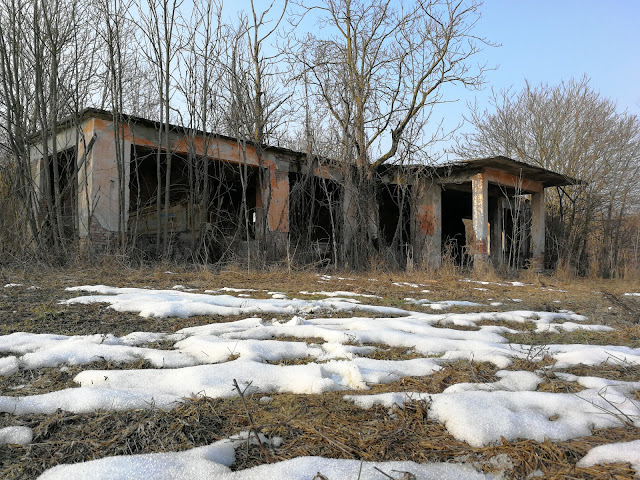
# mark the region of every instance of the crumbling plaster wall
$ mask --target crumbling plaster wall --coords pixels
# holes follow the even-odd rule
[[[434,178],[424,177],[418,179],[414,185],[414,193],[412,223],[412,240],[414,252],[414,261],[418,267],[425,266],[436,268],[440,266],[442,245],[442,187]]]
[[[422,178],[417,181],[414,202],[413,241],[417,259],[430,265],[438,266],[441,260],[442,208],[442,184],[451,183],[459,184],[470,182],[472,191],[472,215],[473,239],[472,244],[467,246],[474,259],[474,265],[480,266],[490,260],[490,252],[493,260],[500,261],[501,231],[501,210],[502,202],[499,197],[490,211],[489,204],[489,184],[505,187],[519,194],[531,194],[532,216],[531,235],[533,255],[532,260],[532,267],[537,270],[543,269],[545,232],[544,223],[544,187],[541,182],[521,177],[496,169],[485,167],[478,171],[458,173],[451,177],[433,178]]]
[[[96,141],[89,157],[89,168],[87,179],[90,209],[83,198],[80,209],[87,216],[89,211],[102,229],[112,232],[118,232],[118,208],[119,204],[116,157],[113,122],[102,118],[92,118],[87,121],[89,135],[96,134]],[[262,155],[262,166],[266,175],[264,189],[256,203],[259,208],[267,208],[267,234],[272,238],[266,239],[276,244],[275,251],[281,251],[286,245],[286,240],[289,229],[289,162],[270,150],[263,150]],[[258,155],[254,146],[247,144],[243,147],[237,142],[224,138],[212,136],[205,138],[201,136],[188,137],[181,133],[174,132],[169,135],[172,153],[186,155],[190,152],[200,156],[208,155],[216,160],[253,167],[259,167]],[[156,149],[159,144],[159,132],[155,129],[144,125],[123,124],[123,131],[125,142],[125,212],[129,211],[129,186],[131,144]],[[81,235],[88,235],[90,228],[81,229]]]

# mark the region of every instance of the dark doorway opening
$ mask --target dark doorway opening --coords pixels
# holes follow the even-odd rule
[[[339,237],[338,226],[341,213],[341,187],[337,182],[313,175],[307,175],[293,172],[289,174],[290,190],[290,196],[289,215],[291,244],[298,261],[305,263],[334,263],[337,247],[336,243]]]
[[[259,203],[258,168],[216,160],[212,158],[196,157],[173,153],[171,161],[170,211],[164,212],[164,198],[167,164],[167,155],[163,151],[143,146],[133,145],[131,153],[129,192],[129,231],[136,237],[150,237],[158,234],[158,219],[157,200],[159,194],[161,201],[161,221],[166,217],[169,224],[169,230],[174,237],[176,245],[187,242],[194,252],[199,243],[205,251],[207,261],[217,261],[233,242],[252,240],[256,237],[257,209]],[[160,186],[157,173],[158,158],[160,165]]]
[[[409,185],[387,184],[382,184],[378,191],[378,198],[380,225],[381,230],[380,235],[383,244],[388,247],[400,248],[410,243],[411,233],[410,225],[411,211],[411,188]]]
[[[73,238],[75,230],[75,225],[77,202],[76,148],[69,148],[57,153],[55,165],[53,161],[48,161],[49,177],[50,181],[49,190],[51,197],[51,204],[55,206],[54,168],[58,178],[60,209],[63,236],[68,239]]]
[[[461,265],[469,261],[467,250],[467,232],[468,227],[464,224],[470,222],[472,218],[472,195],[470,189],[472,185],[468,184],[469,191],[462,186],[451,187],[443,186],[442,195],[442,246],[444,255],[448,256],[453,260],[456,265]]]

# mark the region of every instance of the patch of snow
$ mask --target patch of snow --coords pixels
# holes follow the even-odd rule
[[[318,274],[318,275],[321,279],[325,281],[334,280],[351,280],[349,281],[355,280],[354,278],[344,277],[333,276],[324,274]]]
[[[419,376],[428,375],[441,368],[437,360],[432,358],[422,358],[400,361],[355,358],[348,361],[329,361],[323,364],[311,363],[302,365],[282,366],[241,359],[213,365],[203,365],[174,369],[113,370],[89,370],[79,373],[74,379],[80,386],[50,393],[22,397],[0,396],[0,411],[18,415],[30,413],[53,414],[58,408],[75,413],[85,413],[100,409],[117,411],[150,407],[169,408],[184,399],[200,395],[216,398],[223,398],[237,395],[232,386],[232,379],[236,379],[240,385],[249,385],[249,393],[259,393],[286,392],[302,394],[349,389],[368,389],[368,384],[393,382],[403,376]]]
[[[608,345],[608,346],[573,344],[567,345],[549,345],[547,349],[548,352],[556,361],[553,368],[562,369],[581,364],[587,365],[618,364],[628,365],[629,364],[640,364],[640,348],[633,349],[629,347]]]
[[[497,282],[482,281],[474,280],[468,278],[460,280],[458,280],[462,282],[473,283],[484,285],[508,286],[514,286],[518,287],[525,286],[529,286],[532,284],[526,284],[522,282],[516,281],[503,283]]]
[[[576,330],[593,331],[605,332],[615,330],[611,327],[602,325],[597,325],[577,324],[573,322],[563,322],[565,323],[558,324],[548,323],[549,324],[539,323],[536,328],[536,332],[543,333],[560,333],[561,331],[572,332]]]
[[[631,292],[629,293],[625,293],[622,295],[627,296],[636,296],[640,297],[640,292]]]
[[[225,295],[200,294],[171,290],[150,290],[134,288],[121,288],[99,285],[93,286],[68,287],[68,291],[85,291],[99,294],[72,298],[61,302],[63,304],[109,303],[111,308],[117,311],[135,312],[144,317],[179,317],[184,318],[195,315],[249,315],[261,313],[284,314],[291,314],[318,311],[350,312],[355,311],[375,312],[384,315],[409,315],[408,311],[395,308],[367,305],[360,306],[350,302],[333,299],[307,301],[294,299],[288,300],[284,298],[272,299],[248,299]],[[279,292],[269,292],[274,295]]]
[[[455,438],[477,448],[496,443],[503,437],[508,440],[529,439],[543,442],[546,438],[558,441],[590,435],[592,428],[608,428],[622,426],[623,420],[634,419],[635,426],[640,426],[640,421],[636,416],[640,403],[614,390],[603,392],[593,389],[589,389],[573,394],[524,391],[515,392],[497,391],[492,392],[472,391],[436,394],[431,395],[407,392],[372,395],[350,395],[344,397],[365,409],[377,404],[390,407],[395,404],[402,406],[404,402],[419,400],[429,402],[429,417],[442,423]]]
[[[31,428],[24,426],[11,426],[9,427],[0,428],[0,445],[8,444],[21,445],[27,445],[31,443],[33,439],[33,431]]]
[[[255,292],[259,291],[257,289],[247,288],[237,288],[227,287],[223,287],[215,290],[206,290],[203,292],[208,293],[230,292],[236,293],[241,292]]]
[[[417,300],[412,298],[404,298],[405,301],[410,304],[428,306],[433,310],[443,310],[449,308],[453,306],[483,306],[482,304],[474,302],[468,301],[456,301],[452,300],[438,301],[433,301],[426,299]]]
[[[500,380],[496,382],[476,383],[460,383],[452,385],[446,388],[443,393],[451,393],[469,391],[535,391],[538,386],[543,380],[537,374],[527,371],[512,371],[502,370],[495,373]]]
[[[614,443],[598,446],[593,448],[581,459],[577,462],[577,466],[582,467],[590,467],[597,464],[618,463],[630,463],[632,467],[636,472],[636,475],[640,474],[640,439],[635,441]]]
[[[308,480],[315,477],[318,472],[328,479],[382,479],[387,478],[375,468],[387,473],[399,473],[408,472],[421,480],[480,480],[494,477],[480,473],[470,466],[447,463],[434,463],[420,464],[408,461],[370,462],[362,462],[358,460],[334,459],[319,457],[301,457],[233,472],[228,468],[229,460],[233,453],[224,448],[231,444],[232,450],[234,443],[227,442],[219,447],[219,442],[208,446],[181,452],[111,457],[78,464],[56,466],[44,473],[39,480],[68,480],[90,478],[94,480],[146,480],[150,478],[157,480],[254,480],[271,479]]]
[[[221,476],[231,472],[228,467],[235,461],[235,452],[234,448],[239,441],[222,440],[211,445],[192,449],[182,452],[175,452],[109,457],[86,462],[67,465],[59,465],[46,471],[38,479],[43,480],[65,480],[90,478],[94,480],[138,479],[143,480],[151,479],[158,480],[183,480],[226,478]]]
[[[14,288],[23,286],[23,284],[17,283],[9,283],[4,285],[4,288]]]
[[[0,376],[7,376],[11,375],[15,373],[19,370],[20,364],[19,359],[15,356],[8,356],[0,358]]]
[[[299,293],[303,295],[320,295],[328,297],[352,297],[375,298],[383,298],[377,295],[359,293],[347,291],[320,291],[316,292],[300,291]]]
[[[392,282],[392,285],[400,287],[404,287],[404,286],[417,289],[424,285],[406,282]]]
[[[144,336],[140,334],[136,338],[134,334],[124,341],[112,335],[103,335],[99,334],[70,336],[18,332],[0,337],[0,352],[8,352],[21,355],[19,359],[19,366],[24,369],[32,369],[58,366],[63,364],[72,365],[82,365],[101,360],[117,363],[126,363],[145,359],[157,367],[174,368],[197,364],[193,357],[182,351],[176,350],[163,350],[126,345],[127,340],[131,342],[140,341]],[[0,371],[12,368],[13,360],[0,360]],[[167,336],[161,337],[157,334],[148,334],[148,339],[177,338],[181,336]]]

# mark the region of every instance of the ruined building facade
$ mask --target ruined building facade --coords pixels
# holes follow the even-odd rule
[[[128,117],[116,127],[110,112],[88,109],[77,119],[61,122],[56,141],[59,175],[63,191],[63,211],[85,247],[95,251],[108,249],[123,233],[137,240],[141,249],[151,248],[165,220],[174,245],[204,242],[213,250],[211,259],[234,252],[240,255],[258,241],[267,246],[266,255],[273,258],[299,255],[310,261],[332,261],[356,218],[350,218],[349,196],[342,187],[342,167],[327,160],[310,159],[303,153],[277,147],[259,147],[228,137],[173,126],[170,131],[170,209],[164,210],[167,153],[159,139],[162,125],[142,118]],[[402,266],[440,265],[443,253],[459,262],[491,262],[543,268],[545,236],[545,188],[564,185],[573,181],[550,171],[501,156],[456,162],[429,168],[417,166],[382,167],[377,195],[380,247],[392,251]],[[43,173],[51,165],[42,155],[42,141],[35,137],[31,147],[33,181],[42,187],[50,176]],[[160,193],[162,207],[159,220],[157,198]]]

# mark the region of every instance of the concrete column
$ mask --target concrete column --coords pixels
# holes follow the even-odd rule
[[[531,206],[532,218],[531,231],[532,253],[532,268],[536,271],[542,271],[544,268],[545,234],[545,209],[544,188],[538,193],[531,194]]]
[[[90,203],[92,174],[91,173],[91,166],[93,162],[93,152],[89,151],[86,156],[83,163],[79,166],[78,177],[78,205],[79,227],[79,238],[87,240],[89,236],[89,224],[91,216],[90,211],[92,206]],[[91,124],[84,128],[85,143],[88,144],[93,134],[93,125]],[[78,146],[78,162],[85,155],[84,147],[84,143],[81,141]]]
[[[502,241],[503,233],[503,214],[504,204],[503,206],[504,199],[500,197],[495,200],[495,206],[490,213],[490,255],[492,262],[496,267],[503,263]]]
[[[269,197],[267,216],[268,254],[274,258],[283,257],[286,253],[286,245],[289,229],[289,172],[285,165],[272,165],[269,169],[269,181],[270,199]]]
[[[97,250],[105,248],[117,239],[119,220],[120,197],[119,192],[118,170],[116,156],[116,148],[121,148],[115,144],[114,127],[112,120],[95,119],[83,128],[87,144],[95,132],[96,139],[92,149],[85,159],[85,165],[81,166],[78,179],[79,185],[78,199],[79,221],[79,235],[88,247],[91,242],[91,249]],[[126,139],[124,146],[123,158],[124,166],[124,199],[123,197],[125,216],[122,227],[123,231],[127,231],[129,203],[129,189],[131,140]],[[80,147],[78,152],[80,158],[84,152]]]
[[[436,268],[440,266],[441,262],[442,210],[442,202],[441,197],[442,187],[429,178],[421,178],[415,183],[414,198],[414,208],[413,241],[414,257],[418,264]]]
[[[487,248],[488,242],[488,181],[483,172],[472,176],[472,222],[474,233],[474,241],[472,247],[472,251],[474,258],[474,266],[478,267],[481,264],[486,262],[488,258],[488,252]]]

